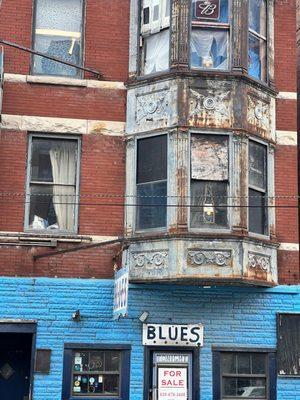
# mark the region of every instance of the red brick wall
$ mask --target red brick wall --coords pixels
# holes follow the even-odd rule
[[[102,72],[105,80],[125,81],[128,75],[129,8],[130,4],[130,0],[115,1],[101,0],[86,0],[84,58],[85,56],[84,65]],[[31,37],[32,33],[32,20],[33,0],[20,0],[16,1],[8,0],[2,0],[2,5],[0,8],[0,38],[28,47],[33,46]],[[30,57],[27,53],[5,46],[5,71],[11,73],[24,74],[28,74],[30,70]],[[93,78],[93,75],[87,75]]]

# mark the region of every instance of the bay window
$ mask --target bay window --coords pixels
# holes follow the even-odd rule
[[[248,71],[249,75],[255,78],[263,81],[267,81],[267,5],[266,0],[249,0],[249,32],[248,55]]]
[[[191,137],[191,199],[190,222],[191,228],[227,228],[229,223],[228,221],[227,202],[229,187],[229,141],[228,136],[222,135],[205,135],[193,134]]]
[[[170,0],[142,0],[141,31],[142,53],[142,73],[146,75],[159,72],[164,71],[169,69],[170,37]]]
[[[267,147],[257,142],[249,141],[249,211],[248,215],[249,225],[249,232],[265,235],[268,233],[268,222],[267,193]]]
[[[137,140],[137,199],[136,228],[140,230],[166,227],[167,205],[167,135],[160,135]]]
[[[62,60],[81,66],[82,64],[82,40],[83,0],[36,0],[35,5],[34,49],[38,51]],[[33,73],[38,74],[76,77],[80,74],[76,68],[36,55],[33,58]]]
[[[192,24],[190,44],[190,63],[192,68],[224,70],[228,70],[230,61],[229,53],[230,51],[230,33],[229,0],[192,0]]]

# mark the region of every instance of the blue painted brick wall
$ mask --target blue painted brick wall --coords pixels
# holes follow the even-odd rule
[[[281,286],[275,289],[239,288],[211,288],[206,289],[195,287],[134,285],[130,287],[129,310],[129,318],[116,321],[112,321],[113,281],[105,280],[0,278],[0,319],[34,319],[38,321],[37,340],[37,348],[52,348],[51,371],[49,375],[34,375],[34,400],[61,400],[63,356],[64,342],[97,343],[128,343],[132,345],[131,362],[131,389],[130,400],[141,400],[143,389],[143,365],[142,328],[137,316],[146,309],[150,314],[149,322],[164,323],[203,323],[205,335],[204,345],[200,354],[200,394],[202,400],[212,400],[211,345],[276,347],[276,312],[300,312],[300,286],[296,287]],[[300,379],[278,378],[278,400],[300,400]],[[79,308],[84,320],[78,323],[72,321],[71,316]]]

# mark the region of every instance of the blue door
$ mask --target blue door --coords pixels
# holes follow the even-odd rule
[[[32,334],[6,333],[0,333],[0,400],[29,400],[30,384],[31,351],[32,341]]]

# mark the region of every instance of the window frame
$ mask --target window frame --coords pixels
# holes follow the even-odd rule
[[[188,194],[189,204],[187,216],[188,220],[188,230],[192,232],[209,232],[228,233],[232,231],[232,220],[233,216],[232,213],[233,207],[230,207],[229,201],[232,199],[233,193],[233,161],[232,157],[233,153],[233,132],[217,131],[202,131],[190,130],[189,135],[189,140],[188,149],[189,153],[188,160]],[[228,223],[228,227],[214,227],[214,223],[210,226],[196,228],[191,226],[191,206],[190,208],[192,198],[191,193],[191,154],[191,139],[192,135],[197,135],[220,136],[228,136],[228,198],[227,213]],[[216,180],[211,182],[217,182]]]
[[[151,33],[147,35],[142,32],[143,6],[143,0],[138,0],[138,21],[139,19],[137,35],[138,33],[138,38],[137,42],[138,46],[137,52],[138,56],[137,58],[138,62],[138,66],[137,70],[138,72],[138,76],[142,78],[149,77],[153,77],[165,74],[169,72],[171,68],[171,61],[172,29],[172,12],[173,0],[170,0],[170,18],[169,27],[165,27],[157,32],[151,34]],[[169,30],[169,49],[168,64],[169,64],[168,68],[164,70],[146,74],[144,71],[145,63],[145,42],[144,38],[148,38],[156,34],[165,30]],[[160,0],[165,4],[169,0]]]
[[[190,2],[189,32],[189,55],[188,60],[189,70],[193,71],[202,72],[210,72],[214,73],[225,72],[229,73],[232,69],[232,60],[233,38],[233,13],[232,15],[233,7],[233,0],[228,0],[228,23],[217,22],[213,21],[203,21],[193,22],[193,0],[189,0]],[[226,69],[209,68],[197,67],[192,67],[191,58],[191,41],[193,26],[194,22],[194,28],[202,29],[201,28],[212,30],[224,30],[228,31],[228,68]]]
[[[221,356],[225,353],[238,353],[265,354],[266,360],[266,399],[261,400],[276,400],[277,396],[276,383],[277,379],[276,368],[276,349],[272,348],[261,348],[239,347],[216,347],[212,346],[212,358],[213,392],[213,400],[230,400],[234,399],[238,400],[242,400],[243,397],[223,397],[222,380],[223,375],[222,374]],[[244,399],[250,399],[249,397]]]
[[[170,178],[169,176],[170,170],[169,165],[168,158],[170,147],[170,138],[168,133],[164,132],[159,132],[157,133],[149,134],[145,136],[137,136],[135,139],[135,153],[134,180],[135,184],[134,189],[135,208],[134,215],[134,230],[136,233],[159,232],[167,232],[169,223],[168,214],[169,185]],[[167,193],[166,216],[166,225],[163,227],[149,228],[139,229],[137,226],[137,209],[138,205],[137,188],[138,187],[137,180],[138,156],[138,140],[145,139],[158,136],[162,136],[167,135],[167,149],[166,153],[167,159],[167,172],[166,176],[167,176],[166,182],[167,188]],[[163,180],[159,181],[152,181],[155,182],[163,182]]]
[[[28,137],[26,168],[26,187],[24,217],[24,232],[28,233],[46,235],[54,236],[65,235],[76,235],[78,232],[79,209],[80,193],[80,179],[81,157],[81,136],[70,135],[48,134],[30,133]],[[75,193],[76,203],[74,209],[74,226],[72,231],[67,231],[63,230],[55,229],[49,231],[45,230],[38,230],[29,228],[30,208],[30,196],[31,174],[32,146],[33,140],[34,138],[43,139],[70,140],[76,140],[77,144],[77,159],[76,172]]]
[[[248,77],[261,84],[268,85],[270,84],[270,69],[269,71],[270,63],[270,59],[269,61],[270,53],[269,49],[270,37],[270,9],[269,2],[270,1],[266,0],[266,35],[265,39],[264,36],[251,29],[250,28],[249,14],[250,2],[252,0],[248,0],[247,3],[247,13],[248,17],[247,22],[247,43],[246,47],[247,51],[246,56],[247,54],[247,69]],[[249,74],[249,40],[250,34],[256,38],[260,40],[264,40],[266,45],[266,80],[260,79],[257,78]]]
[[[270,234],[270,222],[269,199],[269,191],[270,193],[269,182],[270,161],[269,152],[269,145],[263,141],[256,138],[252,137],[248,139],[247,153],[248,155],[247,164],[248,168],[247,181],[248,179],[247,192],[248,199],[247,203],[248,207],[247,208],[247,223],[249,236],[261,238],[269,238]],[[256,186],[250,184],[250,167],[249,163],[250,147],[250,141],[264,146],[266,150],[266,161],[265,159],[266,173],[265,177],[266,179],[266,187],[265,192]],[[250,189],[256,191],[260,193],[265,193],[265,199],[266,197],[265,206],[266,211],[265,214],[265,220],[264,224],[265,228],[265,233],[263,234],[250,231],[250,212],[249,201],[250,203],[249,193]]]
[[[34,71],[34,60],[36,56],[33,54],[31,54],[30,61],[30,75],[35,76],[49,76],[53,78],[58,77],[74,79],[84,79],[84,71],[76,68],[76,75],[71,75],[51,74],[51,75],[40,73]],[[79,0],[82,2],[81,25],[81,37],[80,58],[80,62],[79,66],[82,67],[84,66],[85,54],[85,31],[86,19],[85,21],[86,13],[86,0]],[[32,46],[31,46],[35,51],[36,39],[36,26],[37,8],[37,4],[39,0],[33,0],[32,27],[31,40]]]
[[[94,344],[72,343],[65,343],[64,347],[63,368],[62,397],[65,400],[88,400],[92,399],[99,400],[126,400],[129,398],[130,384],[130,359],[131,345],[123,344]],[[72,396],[72,370],[73,352],[81,350],[92,351],[118,351],[121,353],[120,372],[120,396],[98,396],[94,395],[90,396]]]

